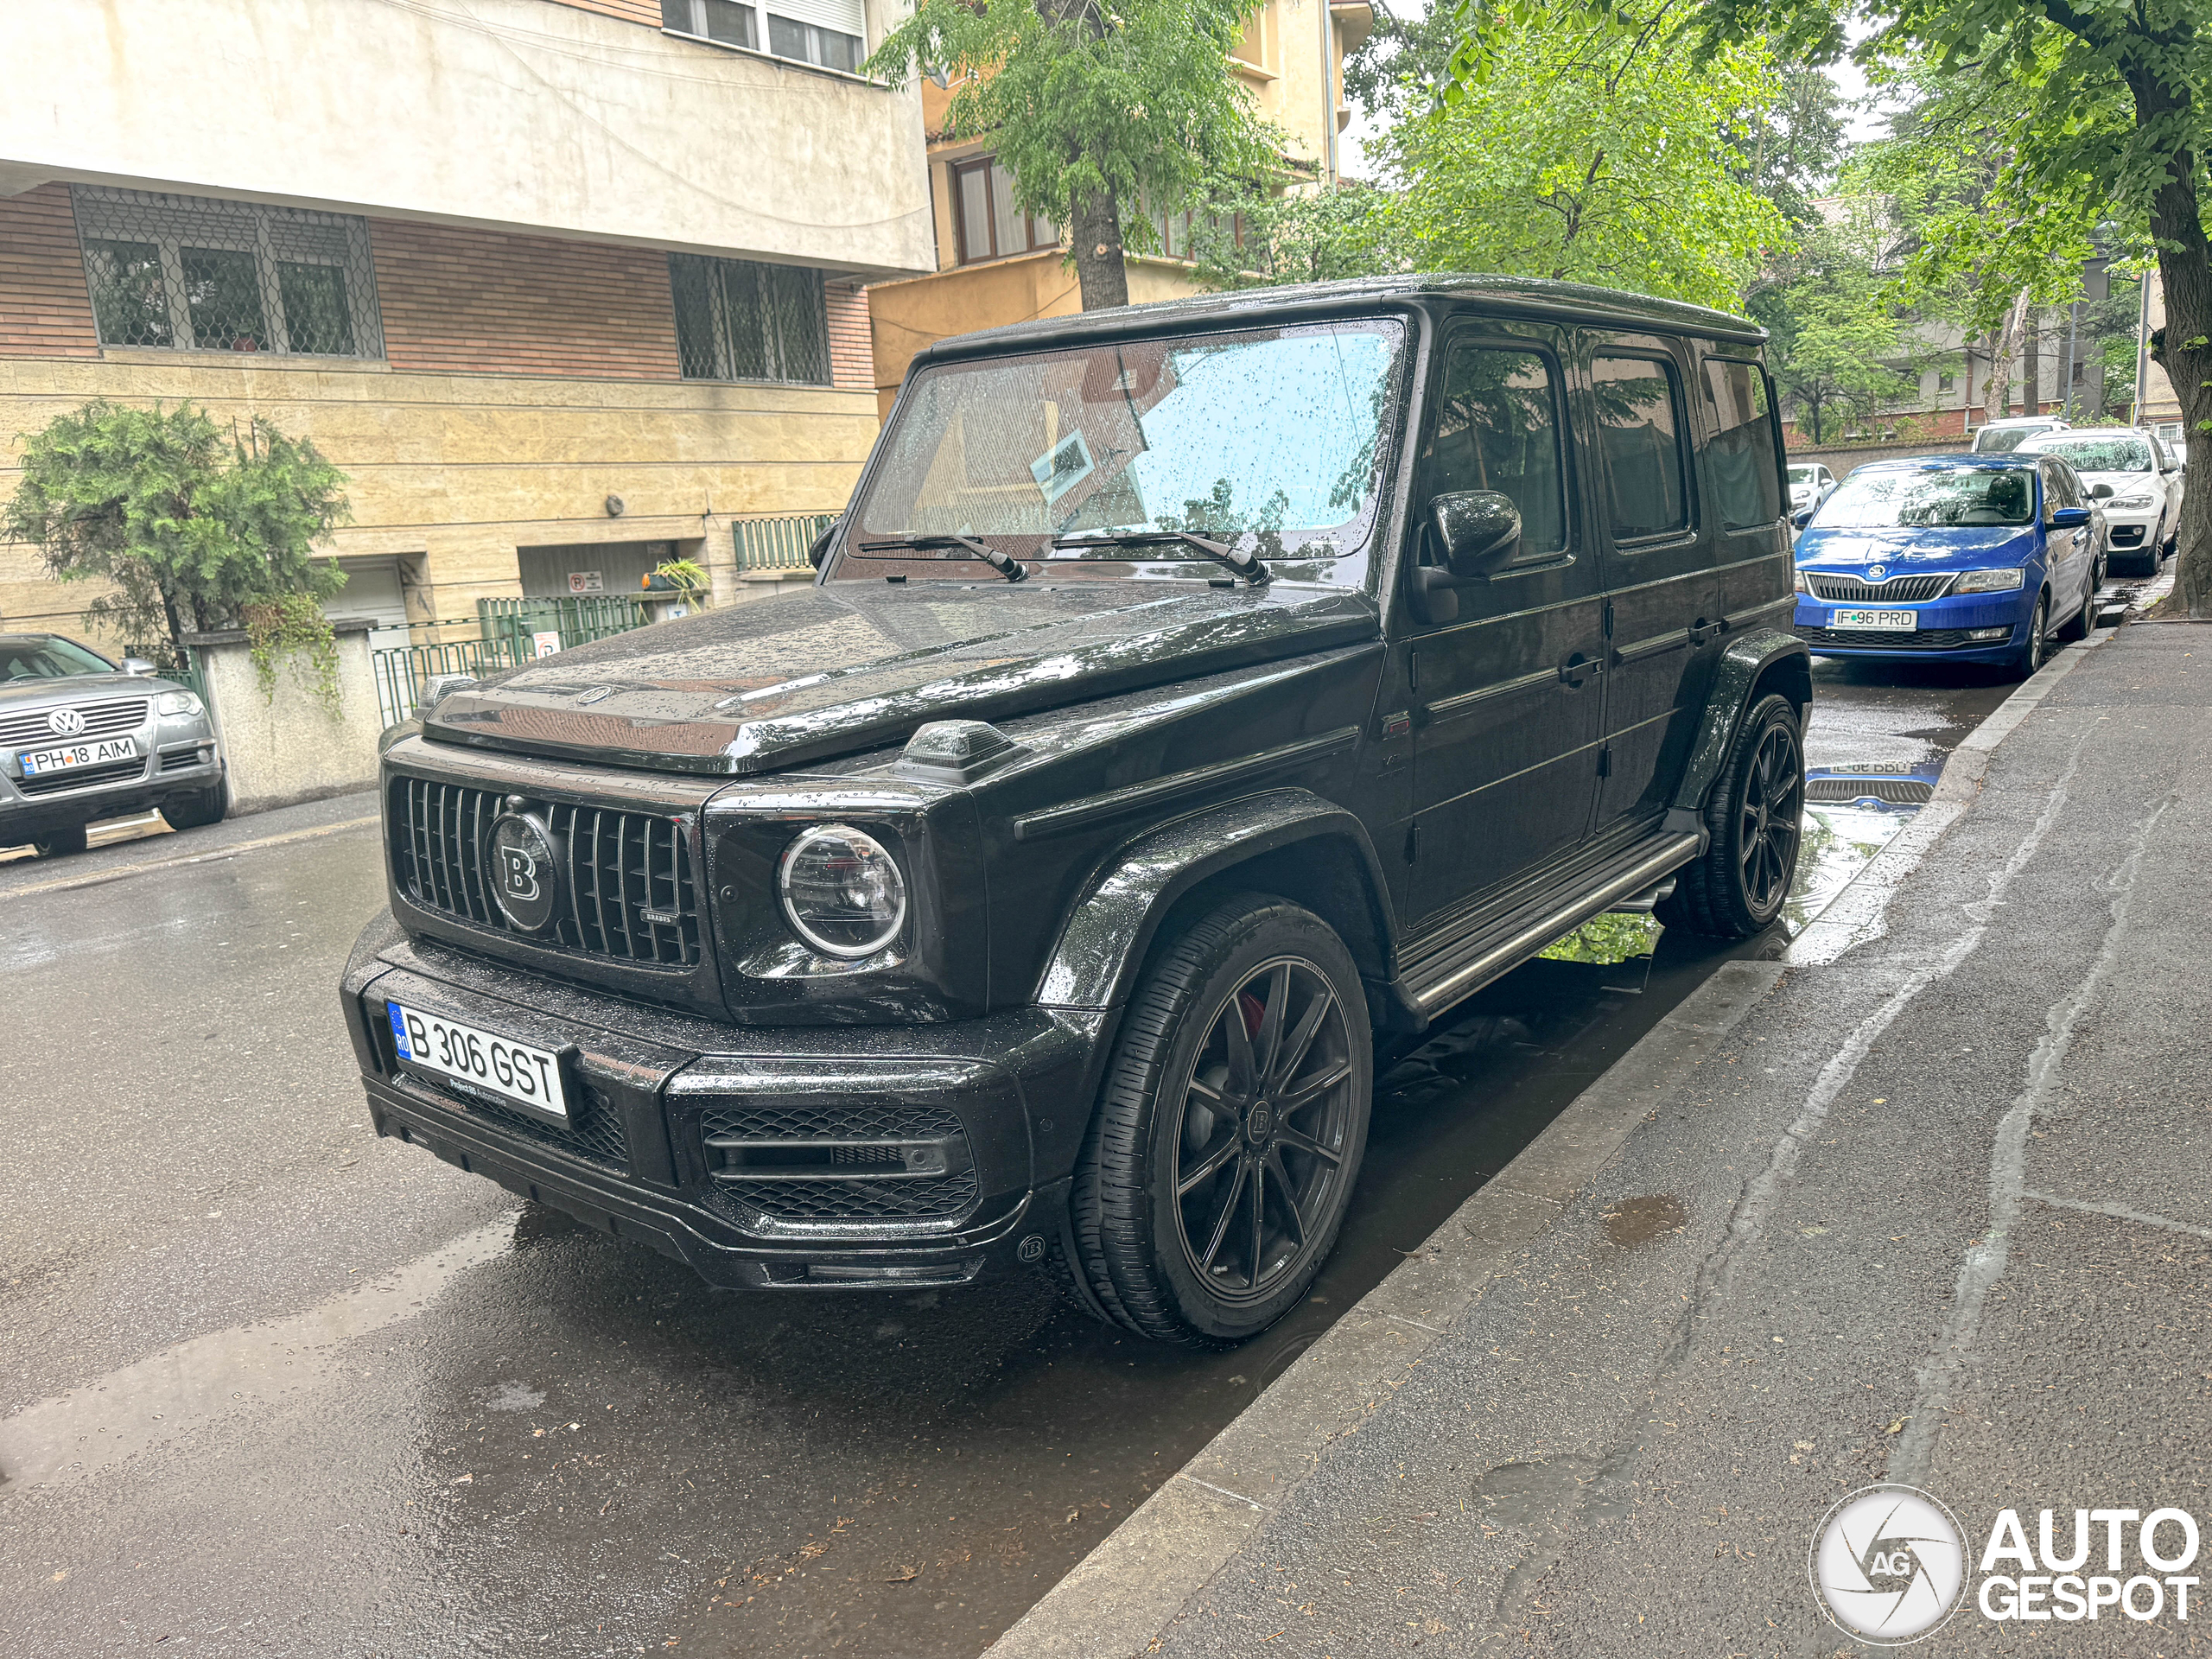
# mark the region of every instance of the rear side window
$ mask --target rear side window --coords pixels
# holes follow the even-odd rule
[[[2072,468],[2063,461],[2055,460],[2044,463],[2046,509],[2084,505]]]
[[[1675,372],[1670,364],[1651,359],[1599,355],[1593,359],[1592,372],[1600,439],[1607,465],[1612,532],[1618,542],[1651,537],[1684,531],[1688,524],[1687,473]]]
[[[1756,363],[1709,358],[1705,364],[1705,389],[1713,409],[1715,435],[1710,452],[1714,499],[1712,505],[1723,528],[1730,530],[1770,524],[1781,517],[1783,493],[1777,471],[1775,424],[1765,377]],[[1812,469],[1805,469],[1806,482],[1817,481]]]
[[[1567,543],[1556,388],[1548,362],[1539,352],[1469,344],[1455,348],[1447,362],[1432,454],[1433,487],[1438,493],[1477,491],[1499,492],[1512,500],[1522,516],[1523,551],[1533,553],[1562,550]]]

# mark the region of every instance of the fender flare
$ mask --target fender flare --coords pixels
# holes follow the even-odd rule
[[[1702,830],[1701,810],[1707,795],[1719,778],[1756,688],[1763,682],[1786,676],[1782,689],[1808,710],[1811,702],[1811,653],[1802,640],[1777,628],[1757,627],[1730,641],[1717,662],[1708,689],[1703,719],[1669,815],[1669,829]]]
[[[1358,849],[1360,867],[1352,874],[1364,887],[1374,950],[1386,965],[1394,961],[1395,930],[1386,880],[1364,824],[1351,811],[1303,788],[1283,788],[1244,797],[1153,830],[1121,849],[1070,910],[1038,982],[1034,1000],[1039,1006],[1106,1010],[1122,1004],[1166,914],[1198,884],[1275,851],[1326,836],[1347,841]],[[1347,940],[1357,957],[1361,945]]]

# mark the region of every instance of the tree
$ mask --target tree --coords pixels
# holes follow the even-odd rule
[[[2202,212],[2208,151],[2212,151],[2212,37],[2201,0],[1695,0],[1711,39],[1717,42],[1778,34],[1808,59],[1833,59],[1845,49],[1847,25],[1872,31],[1856,50],[1868,62],[1924,57],[1945,79],[2019,109],[2011,150],[1986,206],[1981,238],[1991,251],[1984,315],[2024,285],[2003,286],[2030,251],[2063,228],[2084,238],[2107,226],[2156,251],[2168,320],[2153,348],[2180,401],[2193,471],[2212,477],[2212,250]],[[2212,490],[2190,490],[2183,500],[2178,588],[2190,616],[2212,619]]]
[[[1018,208],[1065,225],[1084,310],[1128,303],[1124,247],[1151,251],[1149,214],[1128,213],[1141,203],[1170,209],[1185,204],[1208,179],[1257,177],[1279,162],[1280,143],[1257,116],[1229,67],[1229,54],[1260,0],[1130,0],[1111,10],[1095,0],[922,0],[913,16],[889,35],[865,66],[869,73],[901,79],[918,68],[961,78],[947,118],[953,137],[993,138],[999,159],[1013,171]]]
[[[1400,267],[1390,243],[1392,198],[1382,192],[1353,181],[1319,190],[1287,191],[1264,182],[1214,189],[1207,200],[1211,213],[1193,219],[1191,251],[1201,281],[1219,290],[1269,284],[1320,282],[1384,274]]]
[[[1484,10],[1466,10],[1440,103],[1404,122],[1389,140],[1385,156],[1402,194],[1394,213],[1400,255],[1418,269],[1465,269],[1590,282],[1730,308],[1739,308],[1764,255],[1790,240],[1783,216],[1749,179],[1756,168],[1748,145],[1757,118],[1775,107],[1780,91],[1766,50],[1754,40],[1698,57],[1680,0],[1628,0],[1618,6],[1541,5],[1531,0],[1505,0]]]
[[[185,663],[184,634],[245,626],[265,668],[270,645],[303,646],[321,658],[331,635],[319,605],[346,581],[334,562],[314,551],[349,514],[342,475],[308,442],[291,439],[259,416],[227,434],[194,406],[140,408],[95,401],[54,419],[25,442],[22,481],[0,512],[0,537],[37,546],[50,575],[64,582],[99,581],[112,587],[86,607],[86,626],[114,629],[135,649],[172,668]]]
[[[1853,194],[1832,201],[1828,212],[1804,231],[1799,246],[1770,267],[1770,278],[1751,295],[1745,309],[1770,329],[1769,363],[1786,406],[1815,444],[1826,442],[1833,416],[1871,422],[1883,406],[1905,394],[1931,353],[1917,345],[1894,297],[1892,274],[1885,268],[1897,233],[1886,199]]]

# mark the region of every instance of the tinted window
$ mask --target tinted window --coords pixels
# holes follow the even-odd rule
[[[1566,546],[1566,523],[1557,405],[1554,380],[1545,358],[1535,352],[1464,345],[1452,353],[1447,366],[1432,453],[1433,488],[1440,493],[1473,491],[1497,492],[1511,499],[1522,515],[1523,551],[1556,550]]]
[[[1713,507],[1724,528],[1732,529],[1771,524],[1782,515],[1783,492],[1777,475],[1775,431],[1765,377],[1755,364],[1713,359],[1705,363],[1706,390],[1713,410],[1715,435],[1710,452],[1714,492]],[[1802,472],[1804,481],[1812,482],[1810,468],[1792,468],[1793,477]]]
[[[1607,463],[1611,521],[1615,539],[1627,540],[1682,531],[1688,524],[1684,462],[1673,370],[1669,365],[1648,359],[1601,356],[1594,359],[1592,370],[1601,442]]]

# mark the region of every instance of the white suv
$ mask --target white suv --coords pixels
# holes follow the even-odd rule
[[[2060,455],[2073,466],[2092,499],[2101,507],[2107,524],[2108,555],[2112,565],[2131,564],[2152,575],[2175,545],[2183,488],[2181,470],[2172,451],[2155,432],[2141,428],[2084,428],[2035,435],[2019,445],[2020,452]]]
[[[2045,434],[2067,430],[2070,423],[2056,416],[2040,415],[2012,417],[1991,422],[1974,431],[1972,450],[1977,454],[2008,454],[2022,447],[2026,441]]]

